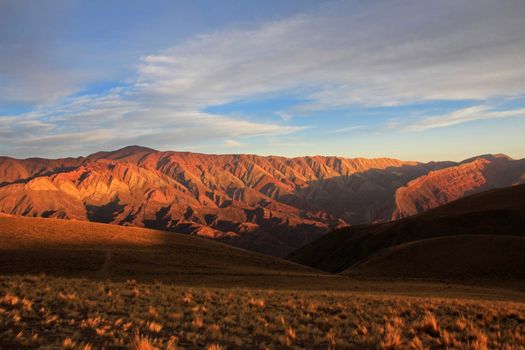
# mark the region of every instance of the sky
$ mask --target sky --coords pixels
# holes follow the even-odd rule
[[[196,0],[192,1],[78,0],[0,0],[0,154],[20,158],[35,156],[54,158],[83,155],[137,144],[157,149],[211,153],[251,153],[282,156],[329,155],[348,157],[391,157],[408,160],[460,160],[485,153],[504,153],[516,159],[525,156],[525,0],[401,0],[314,1],[310,0]]]

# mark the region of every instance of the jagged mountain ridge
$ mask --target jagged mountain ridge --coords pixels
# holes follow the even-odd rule
[[[412,191],[410,197],[398,195],[400,188],[430,174],[463,165],[450,162],[419,163],[383,158],[376,159],[328,157],[319,156],[291,158],[250,155],[212,155],[183,152],[161,152],[138,146],[131,146],[116,151],[96,153],[86,157],[49,160],[34,158],[21,160],[5,157],[0,158],[0,211],[18,215],[52,217],[148,227],[207,236],[252,250],[282,256],[320,236],[331,229],[346,225],[381,221],[412,214],[403,209],[412,201],[418,203],[419,191]]]

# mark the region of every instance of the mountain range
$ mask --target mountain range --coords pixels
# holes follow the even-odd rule
[[[504,155],[483,155],[460,162],[420,162],[381,158],[372,159],[314,156],[292,158],[251,155],[214,155],[171,151],[163,152],[139,146],[130,146],[116,151],[95,153],[86,157],[56,159],[0,157],[0,212],[17,215],[68,219],[144,227],[204,236],[247,249],[277,256],[285,256],[331,230],[347,226],[401,219],[453,201],[464,196],[494,188],[525,183],[525,159],[514,160]]]

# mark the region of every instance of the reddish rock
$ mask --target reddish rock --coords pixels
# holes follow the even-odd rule
[[[329,157],[320,156],[291,158],[250,155],[211,155],[183,152],[161,152],[138,146],[131,146],[112,152],[99,152],[87,157],[49,160],[35,158],[22,160],[0,157],[0,211],[17,215],[53,217],[149,227],[205,236],[256,251],[282,256],[339,226],[383,221],[412,214],[458,198],[474,189],[505,185],[509,182],[523,181],[525,170],[513,164],[524,163],[500,156],[476,158],[460,164],[448,162],[417,163],[385,158],[376,159]]]
[[[393,215],[393,219],[403,218],[442,205],[471,194],[498,187],[504,187],[525,182],[525,160],[513,160],[503,155],[486,155],[464,161],[457,165],[434,171],[409,182],[406,186],[400,187],[396,192],[395,197],[396,207]]]

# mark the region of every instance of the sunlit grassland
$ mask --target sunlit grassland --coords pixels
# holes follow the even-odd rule
[[[40,347],[80,349],[117,348],[155,349],[255,349],[308,348],[327,349],[370,348],[393,349],[401,348],[424,349],[432,348],[485,349],[522,349],[525,342],[525,304],[515,302],[441,298],[375,295],[359,292],[286,291],[249,289],[191,288],[157,283],[144,284],[133,281],[115,282],[42,276],[0,277],[0,348]]]

